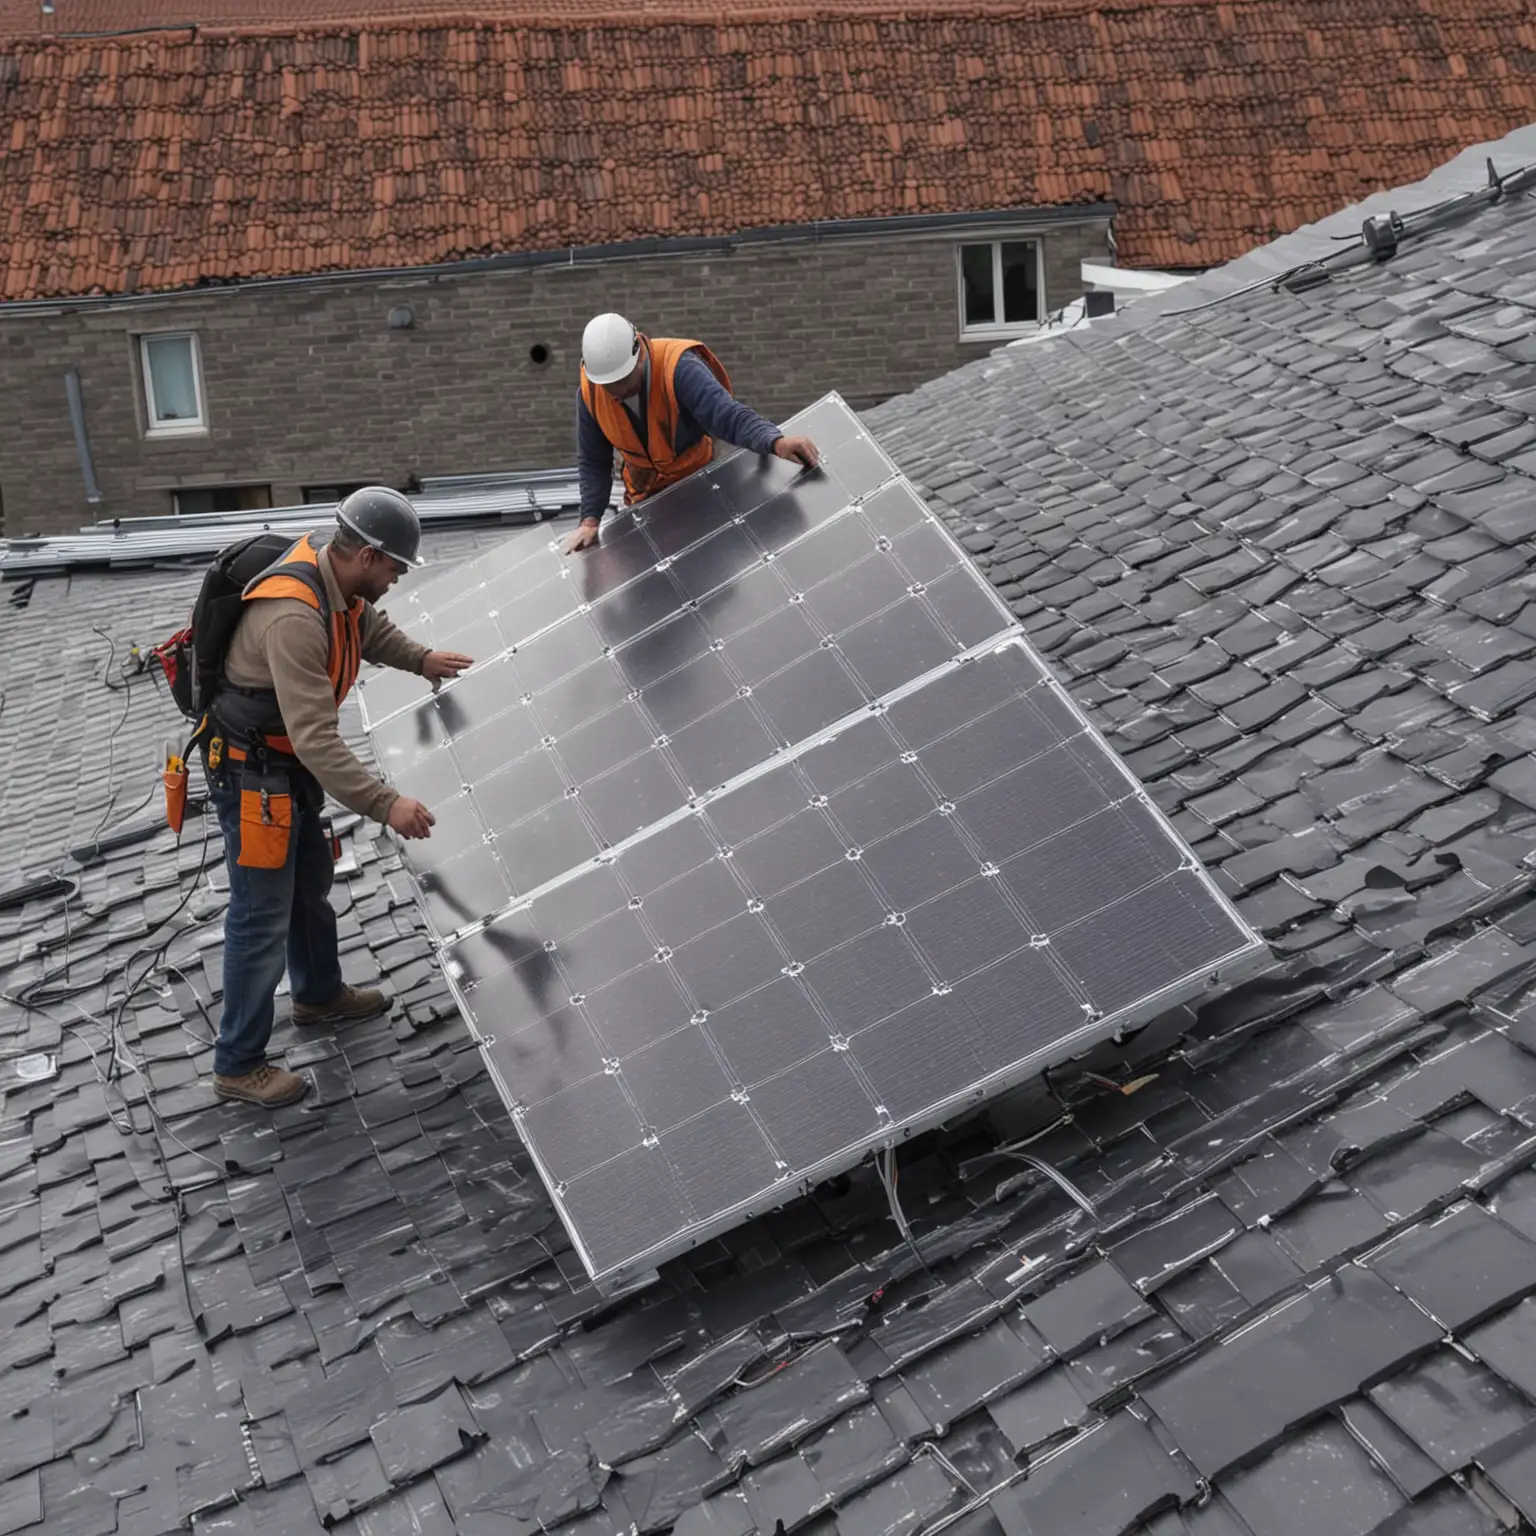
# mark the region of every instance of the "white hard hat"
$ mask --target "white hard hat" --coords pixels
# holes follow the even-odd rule
[[[582,344],[582,360],[588,380],[597,385],[614,384],[626,378],[633,368],[639,351],[639,340],[634,326],[620,314],[610,312],[596,316],[585,327]]]

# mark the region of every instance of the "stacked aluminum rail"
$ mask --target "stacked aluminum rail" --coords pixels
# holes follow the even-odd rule
[[[243,537],[266,531],[291,532],[294,537],[332,522],[334,506],[317,504],[260,511],[105,520],[83,527],[79,533],[0,540],[0,577],[11,579],[92,567],[133,567],[204,558]],[[487,523],[530,525],[576,510],[580,492],[574,468],[440,477],[422,481],[422,491],[413,499],[425,527]]]

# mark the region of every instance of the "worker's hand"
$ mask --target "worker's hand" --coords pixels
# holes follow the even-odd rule
[[[474,659],[461,653],[433,650],[427,653],[422,662],[421,675],[434,682],[453,678],[474,664]]]
[[[430,837],[430,829],[435,823],[435,817],[420,801],[403,796],[396,799],[390,808],[387,819],[387,825],[404,839],[422,839]]]
[[[600,525],[596,522],[583,522],[573,533],[568,536],[563,546],[562,553],[568,555],[583,549],[597,545]]]
[[[808,438],[800,437],[781,436],[775,441],[772,452],[782,459],[799,463],[804,469],[816,469],[820,463],[820,455],[818,449]]]

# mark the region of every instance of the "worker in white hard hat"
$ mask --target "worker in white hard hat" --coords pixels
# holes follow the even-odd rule
[[[610,497],[615,450],[621,455],[627,506],[641,501],[711,462],[714,438],[759,454],[772,454],[814,470],[820,463],[820,454],[810,439],[784,435],[780,429],[731,395],[728,375],[709,349],[698,341],[644,336],[624,316],[606,312],[589,321],[583,336],[577,431],[581,523],[565,544],[566,554],[597,544],[600,521]]]

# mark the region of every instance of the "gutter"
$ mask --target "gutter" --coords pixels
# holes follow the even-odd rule
[[[975,212],[814,221],[806,224],[762,226],[723,236],[674,237],[537,251],[515,252],[407,267],[383,267],[279,277],[210,282],[203,286],[145,292],[0,302],[0,316],[57,313],[122,305],[162,304],[175,299],[287,288],[307,289],[335,284],[470,275],[673,256],[728,254],[745,247],[991,230],[1024,226],[1046,228],[1098,219],[1112,221],[1119,209],[1107,201],[1042,208],[1017,208]]]

